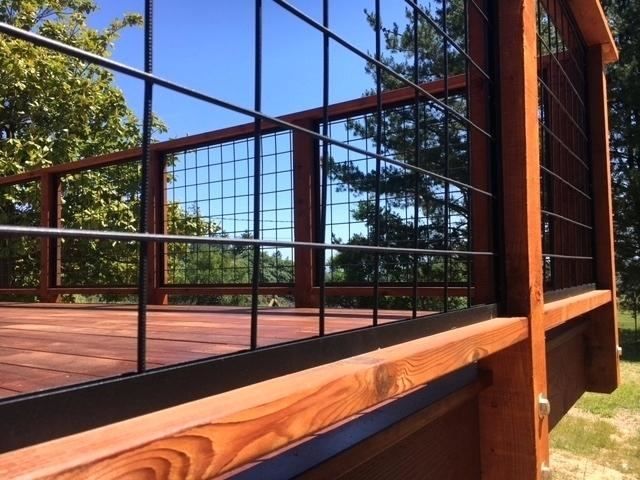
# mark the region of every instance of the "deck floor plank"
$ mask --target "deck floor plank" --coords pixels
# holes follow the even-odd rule
[[[27,393],[132,372],[136,369],[137,312],[135,306],[111,305],[26,304],[5,303],[0,305],[0,397],[5,398],[21,393]],[[185,306],[149,306],[147,325],[147,365],[151,368],[246,350],[249,344],[250,328],[250,309],[245,307]],[[258,345],[264,346],[317,336],[318,331],[318,309],[271,308],[259,310]],[[326,309],[326,333],[333,333],[372,325],[372,311],[367,309]],[[380,324],[409,317],[410,311],[380,311]]]

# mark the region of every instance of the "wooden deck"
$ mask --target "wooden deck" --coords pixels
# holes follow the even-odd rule
[[[0,303],[0,398],[136,371],[136,347],[137,313],[134,306],[35,304]],[[163,306],[149,307],[147,331],[147,361],[150,368],[245,350],[249,347],[250,321],[250,309],[240,307]],[[259,312],[258,345],[264,346],[316,336],[318,331],[318,309],[266,308]],[[371,325],[372,310],[328,309],[326,313],[326,332],[333,333]],[[384,311],[379,313],[381,323],[407,318],[411,313],[407,311]]]

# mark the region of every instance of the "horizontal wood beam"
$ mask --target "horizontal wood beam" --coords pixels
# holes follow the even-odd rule
[[[372,296],[374,292],[373,286],[326,286],[326,295],[331,296]],[[381,296],[413,296],[413,287],[409,286],[386,286],[382,285],[378,287],[378,294]],[[444,294],[444,286],[420,286],[416,288],[418,296],[433,297],[442,297]],[[449,296],[465,296],[470,293],[473,294],[475,288],[471,288],[456,286],[449,286],[447,290]],[[314,287],[313,292],[319,294],[319,287]]]
[[[568,0],[568,5],[571,10],[586,43],[589,47],[601,45],[602,47],[604,63],[613,63],[619,60],[619,53],[606,17],[601,4],[600,0]]]
[[[250,295],[253,287],[244,285],[234,286],[214,286],[210,287],[194,285],[192,286],[181,286],[177,287],[169,286],[160,287],[157,289],[160,294],[173,295]],[[294,286],[259,286],[259,294],[264,295],[288,295],[292,294],[294,290]]]
[[[35,295],[40,292],[39,288],[31,287],[18,287],[14,288],[0,288],[0,295],[9,295],[13,294],[18,295]]]
[[[195,478],[210,478],[248,463],[348,418],[361,411],[402,394],[526,339],[528,328],[525,317],[493,319],[259,383],[225,393],[82,433],[0,455],[0,477],[42,479],[100,478],[104,480],[162,470],[182,477]]]
[[[552,302],[544,304],[544,316],[545,330],[550,330],[563,324],[570,320],[590,312],[612,301],[612,292],[609,290],[595,290]]]
[[[188,286],[183,285],[179,286],[166,286],[157,288],[158,293],[164,295],[249,295],[252,291],[251,286],[244,285],[210,286],[194,285]],[[49,292],[56,295],[67,294],[85,294],[96,295],[100,294],[119,295],[132,295],[138,293],[138,288],[133,286],[120,287],[98,286],[63,286],[48,288]],[[373,296],[373,286],[327,286],[326,291],[328,296]],[[379,286],[379,294],[383,296],[413,296],[413,287]],[[259,286],[259,293],[263,295],[290,295],[294,293],[294,286]],[[417,288],[418,295],[426,297],[442,297],[445,288],[437,286],[422,286]],[[465,296],[470,292],[473,296],[474,288],[452,286],[448,288],[448,296]],[[37,293],[38,289],[0,288],[0,294],[10,294]],[[320,287],[312,287],[312,294],[318,295]]]
[[[36,180],[43,174],[65,175],[84,170],[109,166],[140,159],[142,154],[140,147],[83,159],[0,178],[0,186],[8,186]],[[196,147],[252,136],[256,125],[251,122],[213,131],[150,144],[151,150],[163,154]],[[329,117],[333,120],[371,112],[377,108],[377,100],[375,94],[335,104],[329,105]],[[391,107],[415,101],[415,89],[410,86],[381,93],[384,107]],[[320,121],[323,117],[323,108],[316,108],[284,115],[279,118],[290,123],[299,123],[303,121]],[[466,87],[466,75],[458,75],[448,78],[448,94],[463,92]],[[432,95],[438,97],[443,95],[445,86],[443,79],[432,82],[425,83],[420,86]],[[283,129],[279,125],[266,121],[261,124],[263,134]]]

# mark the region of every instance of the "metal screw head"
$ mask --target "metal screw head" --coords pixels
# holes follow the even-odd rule
[[[550,467],[550,466],[545,463],[543,463],[541,467],[541,479],[544,480],[552,480],[552,471]]]
[[[538,397],[538,401],[539,415],[542,418],[549,416],[551,411],[551,407],[550,402],[544,393],[540,393]]]

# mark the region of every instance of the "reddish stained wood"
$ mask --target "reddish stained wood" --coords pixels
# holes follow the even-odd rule
[[[57,253],[59,245],[57,238],[40,238],[40,274],[39,297],[41,302],[54,303],[58,301],[58,295],[50,292],[50,287],[55,286],[60,278],[60,266]],[[40,208],[41,212],[40,225],[47,227],[57,227],[59,223],[61,205],[60,184],[57,177],[49,172],[40,176]]]
[[[40,368],[30,367],[19,365],[10,365],[0,363],[0,376],[3,389],[8,389],[14,392],[13,395],[20,393],[28,392],[46,388],[50,388],[97,379],[95,375],[77,374],[66,372],[58,372],[54,370],[45,370]]]
[[[493,251],[493,220],[492,216],[493,198],[471,190],[470,217],[472,249],[476,251]],[[482,133],[472,127],[469,132],[469,144],[470,176],[472,185],[486,191],[492,191],[491,180],[491,149],[490,140]],[[490,131],[490,116],[491,108],[489,104],[490,94],[489,83],[478,69],[469,64],[467,88],[470,118],[473,123],[486,131]],[[473,296],[473,304],[483,304],[495,301],[495,274],[493,266],[494,258],[487,256],[479,256],[472,259],[472,272],[475,289]],[[487,37],[487,24],[478,8],[470,7],[468,11],[469,54],[479,66],[488,72]]]
[[[315,222],[317,211],[315,203],[316,187],[316,171],[317,154],[316,149],[317,143],[314,138],[306,134],[294,131],[292,140],[294,179],[294,240],[302,242],[315,242]],[[313,296],[313,287],[315,272],[314,266],[315,250],[308,248],[296,248],[294,252],[295,258],[295,282],[294,291],[295,303],[297,307],[310,307],[318,305],[318,298]],[[309,120],[297,124],[311,131],[315,129],[314,121]]]
[[[331,296],[372,296],[374,291],[372,286],[326,286],[326,295]],[[413,287],[387,286],[381,285],[378,290],[379,296],[413,296]],[[417,291],[419,296],[428,297],[437,297],[442,298],[444,291],[444,287],[440,286],[418,286]],[[476,288],[467,289],[467,287],[455,286],[450,286],[447,293],[451,296],[465,296],[471,292],[472,296]],[[314,293],[318,295],[319,287],[314,287]]]
[[[0,177],[0,185],[13,185],[34,180],[45,174],[51,174],[66,175],[84,170],[95,168],[100,168],[125,163],[140,159],[141,155],[141,148],[135,148],[133,149],[115,152],[108,154],[91,157],[76,161],[56,165],[5,177]]]
[[[601,45],[602,53],[602,62],[607,64],[616,62],[619,58],[619,53],[614,39],[600,1],[598,0],[566,0],[573,14],[583,37],[588,46],[596,47]]]
[[[149,172],[150,192],[149,207],[150,211],[149,220],[149,233],[164,233],[164,219],[166,215],[166,177],[164,165],[164,157],[157,151],[151,153],[151,164]],[[164,262],[166,258],[166,243],[149,242],[148,247],[148,275],[149,295],[148,302],[151,304],[162,305],[168,303],[168,295],[159,291],[159,287],[163,285],[166,271]]]
[[[142,154],[140,147],[128,150],[97,156],[10,176],[0,177],[0,185],[12,185],[38,179],[42,174],[49,173],[64,175],[84,170],[120,164],[140,159]],[[151,144],[151,148],[153,152],[169,153],[189,148],[194,148],[208,144],[228,141],[249,136],[254,133],[255,124],[253,122],[223,129]],[[332,119],[338,119],[353,115],[357,115],[375,110],[377,101],[375,96],[366,96],[357,99],[335,104],[329,106],[329,114]],[[412,101],[415,94],[414,88],[409,87],[383,92],[382,100],[385,107],[389,107]],[[323,111],[321,107],[293,113],[280,117],[281,119],[291,123],[313,120],[320,121],[323,117]],[[466,81],[464,74],[450,77],[448,83],[450,95],[464,90]],[[421,87],[436,97],[441,97],[445,89],[443,80],[421,84]],[[263,133],[268,133],[282,128],[265,120],[262,124]]]
[[[167,152],[181,150],[185,148],[192,148],[214,142],[227,141],[252,135],[255,127],[254,122],[215,131],[154,144],[155,148]],[[330,105],[328,109],[330,118],[334,120],[370,112],[376,109],[377,102],[376,95],[371,95]],[[384,107],[391,107],[412,101],[416,91],[411,87],[402,88],[383,92],[382,99]],[[299,123],[305,121],[321,121],[323,117],[323,109],[320,107],[285,115],[278,118],[291,123]],[[442,97],[444,90],[444,84],[442,80],[421,84],[422,88],[437,97]],[[464,75],[456,75],[449,78],[449,89],[451,95],[463,90],[465,85]],[[262,128],[264,134],[283,128],[268,121],[262,121]]]
[[[589,49],[587,55],[588,99],[591,145],[594,233],[594,247],[597,287],[611,290],[612,299],[616,299],[616,282],[613,232],[613,217],[609,147],[609,137],[606,84],[604,70],[605,55],[600,45]],[[616,302],[613,301],[593,312],[588,344],[589,348],[588,390],[598,392],[609,393],[616,389],[620,382],[619,358],[617,350],[618,343],[617,314]]]
[[[171,295],[250,295],[252,291],[251,286],[244,285],[234,286],[230,285],[226,286],[181,286],[174,286],[169,285],[157,288],[160,293]],[[259,293],[262,295],[288,295],[293,293],[293,287],[287,286],[259,286]]]
[[[548,461],[548,421],[539,417],[537,405],[538,395],[547,391],[543,304],[539,146],[538,125],[538,101],[536,35],[536,0],[516,0],[507,2],[498,2],[498,16],[500,52],[500,101],[502,133],[501,137],[503,209],[502,223],[508,233],[504,237],[504,258],[505,280],[503,296],[505,311],[510,315],[524,315],[528,317],[529,338],[483,361],[482,366],[492,371],[494,383],[480,395],[481,458],[483,478],[511,480],[518,478],[540,478],[541,464]]]
[[[113,478],[153,471],[161,478],[170,478],[169,472],[179,470],[182,477],[207,478],[234,469],[373,406],[523,340],[527,335],[526,318],[497,318],[274,379],[97,429],[0,455],[0,475],[6,478],[21,476],[33,479],[50,478]],[[159,464],[165,465],[161,471],[155,470]]]
[[[61,294],[83,294],[87,295],[108,294],[117,294],[130,295],[138,293],[138,288],[133,286],[129,287],[88,286],[61,286],[59,287],[50,287],[48,292],[60,295]]]
[[[18,392],[11,390],[3,388],[0,388],[0,398],[8,397],[16,395]]]
[[[136,309],[132,306],[80,305],[4,304],[0,318],[0,348],[0,365],[8,364],[42,370],[42,374],[26,379],[24,392],[38,390],[74,382],[75,375],[67,378],[60,373],[72,374],[80,373],[96,377],[116,375],[133,368],[136,352]],[[149,361],[155,365],[166,365],[245,350],[249,347],[250,308],[237,307],[166,306],[149,306],[147,323],[147,353]],[[313,337],[318,334],[318,309],[286,309],[275,308],[259,310],[260,334],[259,345],[264,346]],[[326,309],[326,332],[333,333],[371,325],[371,310]],[[410,317],[409,311],[381,311],[381,324]],[[15,388],[6,384],[10,380],[0,371],[0,388]],[[424,316],[430,312],[418,312]],[[76,363],[83,369],[77,370]]]
[[[611,290],[595,290],[597,291],[588,292],[553,302],[545,303],[544,308],[544,317],[545,329],[549,330],[561,325],[568,321],[593,311],[598,308],[611,302],[613,297]]]

